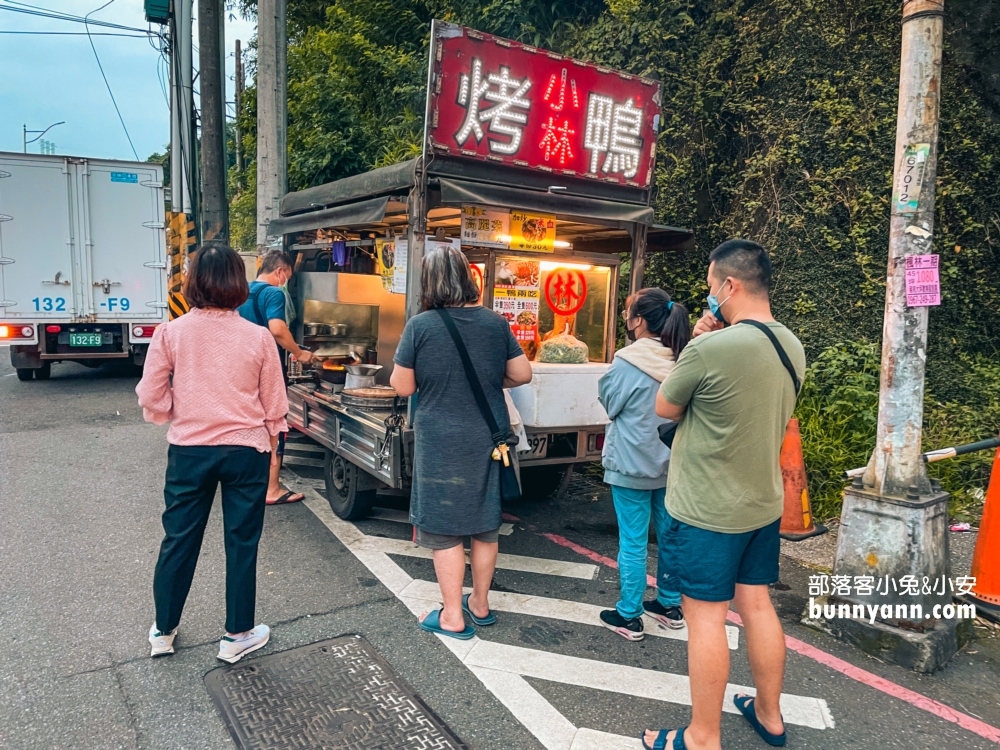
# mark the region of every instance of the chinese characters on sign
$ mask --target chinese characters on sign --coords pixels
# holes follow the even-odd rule
[[[545,298],[548,305],[556,314],[563,316],[570,316],[576,314],[583,306],[586,300],[587,292],[587,286],[586,279],[579,269],[561,267],[554,270],[548,274],[545,284]]]
[[[509,211],[470,205],[463,205],[461,219],[461,245],[473,245],[490,247],[507,248],[510,240],[510,215]]]
[[[907,307],[928,306],[936,306],[941,304],[941,296],[939,272],[939,254],[927,254],[925,255],[906,255],[905,260],[905,279],[907,302]]]
[[[493,310],[508,320],[515,338],[520,342],[532,342],[538,337],[538,321],[540,298],[539,280],[540,274],[540,261],[533,261],[510,259],[498,259],[495,267],[493,303]]]
[[[482,159],[561,174],[644,187],[650,184],[659,117],[660,87],[658,83],[588,64],[456,26],[435,22],[436,32],[429,135],[432,148],[459,157]]]
[[[393,241],[380,238],[375,240],[375,248],[379,272],[382,279],[383,287],[386,291],[392,291],[394,286],[395,266],[395,246]]]
[[[513,211],[510,215],[510,249],[516,250],[554,253],[556,236],[556,220],[554,215],[529,213],[525,212]]]

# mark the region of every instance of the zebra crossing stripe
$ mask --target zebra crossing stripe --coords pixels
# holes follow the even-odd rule
[[[436,636],[538,740],[548,750],[634,750],[641,746],[637,739],[576,727],[523,678],[530,677],[545,681],[620,693],[690,706],[690,686],[686,676],[643,669],[481,640],[478,636],[465,642],[443,636]],[[417,616],[427,611],[428,599],[404,595],[414,580],[375,545],[367,544],[370,539],[354,525],[335,517],[326,501],[313,489],[306,486],[304,503],[359,560]],[[781,700],[782,713],[787,722],[819,729],[831,728],[835,725],[825,700],[783,694]],[[730,698],[736,693],[756,694],[753,688],[729,684],[725,711],[735,711]],[[413,592],[426,593],[419,584]]]
[[[494,610],[588,625],[599,625],[599,612],[606,607],[573,601],[507,592],[491,591],[489,597],[490,607]],[[400,593],[401,597],[423,600],[429,604],[438,605],[440,601],[440,591],[438,585],[430,581],[415,579]],[[688,640],[688,628],[672,629],[662,625],[648,616],[644,616],[645,635],[684,641]],[[730,649],[734,650],[738,648],[739,632],[737,627],[726,626],[727,639]],[[465,593],[471,593],[471,588],[465,587]]]
[[[598,569],[595,565],[500,553],[497,558],[496,567],[501,569],[588,580],[592,580],[597,577]],[[433,555],[431,550],[419,547],[409,541],[398,539],[366,536],[357,543],[359,549],[363,549],[396,555],[426,559],[432,559]]]
[[[374,507],[367,518],[377,520],[386,521],[410,525],[409,514],[405,511],[379,507]],[[513,523],[505,523],[500,524],[499,534],[503,536],[510,536],[513,532]]]

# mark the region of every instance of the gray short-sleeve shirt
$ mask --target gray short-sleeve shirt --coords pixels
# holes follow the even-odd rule
[[[394,357],[394,363],[414,370],[418,389],[414,421],[415,444],[414,473],[410,509],[411,522],[422,530],[436,534],[469,535],[493,530],[500,527],[499,470],[491,456],[494,447],[489,430],[477,405],[456,347],[438,312],[429,310],[416,316],[407,323]],[[466,346],[495,419],[500,428],[509,432],[509,419],[503,392],[503,379],[508,361],[523,354],[505,319],[489,310],[478,306],[448,309]]]

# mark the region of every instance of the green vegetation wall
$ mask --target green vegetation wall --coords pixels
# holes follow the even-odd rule
[[[762,242],[773,254],[775,313],[801,337],[814,364],[810,389],[799,407],[817,515],[837,513],[837,471],[864,463],[873,443],[899,69],[900,6],[885,0],[702,0],[617,0],[450,2],[427,0],[291,0],[289,136],[291,189],[302,188],[412,156],[418,149],[430,18],[444,18],[657,79],[664,84],[663,121],[658,143],[655,205],[658,221],[693,228],[698,242],[694,251],[650,258],[648,283],[665,287],[697,312],[702,306],[707,253],[722,239],[740,235]],[[996,434],[1000,426],[1000,70],[1000,1],[948,0],[934,249],[942,255],[943,305],[932,310],[928,349],[927,448]],[[981,454],[939,469],[960,513],[973,510],[991,458]],[[252,96],[245,117],[248,153],[253,153]],[[243,196],[233,214],[253,212],[252,197]]]

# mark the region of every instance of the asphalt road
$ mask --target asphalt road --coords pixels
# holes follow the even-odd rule
[[[165,429],[144,424],[133,394],[137,375],[129,368],[89,370],[74,364],[56,365],[50,382],[18,382],[0,349],[0,635],[0,748],[104,748],[208,749],[233,747],[230,738],[203,685],[204,674],[220,665],[214,657],[223,628],[223,552],[218,512],[213,516],[177,643],[180,651],[170,659],[149,660],[146,632],[152,619],[151,578],[161,534],[162,480],[166,455]],[[433,579],[430,561],[405,554],[375,555],[392,567],[363,561],[336,536],[359,533],[386,549],[408,537],[408,528],[383,510],[384,518],[337,525],[310,494],[310,503],[268,509],[260,550],[258,619],[273,626],[273,638],[261,656],[347,633],[361,633],[470,748],[556,748],[545,727],[488,689],[473,667],[435,637],[417,630],[410,601],[385,585],[386,571],[416,585]],[[654,636],[634,645],[593,624],[514,611],[500,613],[499,625],[481,634],[482,646],[556,665],[547,673],[523,678],[537,696],[570,726],[634,738],[644,726],[677,726],[690,711],[679,697],[636,697],[648,672],[621,672],[615,665],[666,674],[686,675],[686,643]],[[496,573],[498,591],[572,603],[611,606],[616,598],[617,572],[579,553],[580,547],[614,559],[616,533],[609,499],[597,481],[580,478],[567,499],[511,508],[512,534],[501,537],[501,552],[522,558],[594,565],[596,578],[571,577],[504,568]],[[990,748],[997,743],[914,705],[915,699],[894,697],[801,654],[790,653],[785,693],[825,702],[833,727],[791,726],[789,748]],[[810,570],[783,558],[783,585],[774,593],[789,636],[993,727],[1000,726],[1000,640],[974,641],[937,676],[919,676],[878,661],[799,624]],[[724,742],[731,748],[764,747],[737,715],[724,715]],[[732,657],[732,684],[751,685],[741,633]],[[310,491],[318,486],[316,471],[296,466],[287,479]],[[635,685],[611,679],[616,674],[637,675]],[[578,551],[556,543],[547,534],[573,541]],[[603,690],[592,686],[606,672],[609,681]]]

